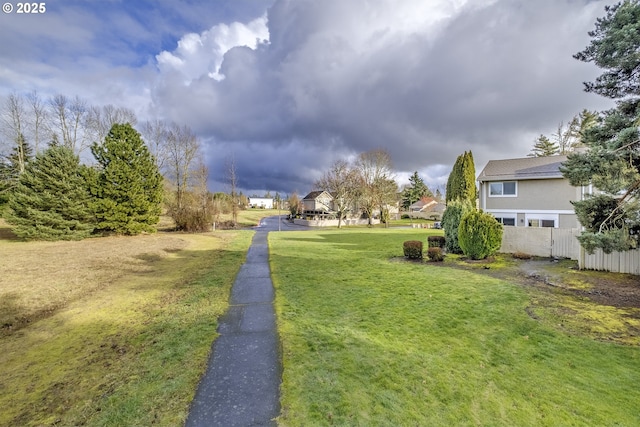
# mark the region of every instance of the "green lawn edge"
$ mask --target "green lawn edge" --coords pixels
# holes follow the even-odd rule
[[[578,426],[611,425],[631,426],[640,424],[640,389],[640,348],[623,346],[569,334],[527,314],[533,294],[519,284],[445,266],[401,261],[403,240],[423,240],[436,230],[324,230],[270,234],[271,267],[276,293],[276,310],[283,355],[282,412],[278,420],[282,426],[327,425],[413,425]]]

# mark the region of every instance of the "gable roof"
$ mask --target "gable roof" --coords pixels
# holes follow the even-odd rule
[[[478,181],[482,182],[489,181],[514,180],[549,179],[554,179],[563,178],[562,174],[559,169],[562,163],[567,160],[567,155],[557,155],[559,156],[532,157],[489,161],[478,177]]]
[[[437,204],[437,202],[434,198],[430,197],[422,197],[421,199],[413,203],[413,204],[409,207],[413,209],[416,208],[421,208],[421,209],[432,205]]]
[[[324,193],[332,199],[333,199],[333,196],[329,193],[323,190],[319,191],[314,191],[310,192],[307,196],[305,196],[303,200],[314,200]]]

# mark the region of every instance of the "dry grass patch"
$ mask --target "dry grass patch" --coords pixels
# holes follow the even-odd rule
[[[0,258],[1,262],[0,289],[0,325],[4,334],[15,330],[54,311],[83,296],[107,286],[127,274],[154,273],[154,261],[159,261],[187,247],[189,243],[187,236],[162,234],[135,237],[107,237],[68,242],[27,242],[0,240]]]
[[[16,323],[0,337],[0,408],[0,425],[40,426],[49,425],[182,425],[198,381],[205,367],[212,341],[216,338],[217,319],[227,309],[230,287],[245,257],[252,235],[248,230],[197,235],[160,233],[156,235],[91,239],[79,242],[27,242],[0,240],[1,271],[0,278],[0,318]]]

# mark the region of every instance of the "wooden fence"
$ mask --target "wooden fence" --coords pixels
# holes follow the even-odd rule
[[[598,249],[592,254],[583,253],[578,259],[580,268],[582,269],[599,270],[640,275],[640,250],[638,249],[622,252],[613,252],[610,254],[605,254],[602,250]]]
[[[593,254],[589,254],[581,248],[576,237],[581,234],[579,229],[538,228],[523,227],[504,227],[503,239],[500,252],[507,253],[520,252],[536,256],[566,258],[577,260],[580,269],[598,270],[633,274],[640,275],[640,249],[623,252],[614,252],[610,254],[605,254],[600,250],[596,250]]]

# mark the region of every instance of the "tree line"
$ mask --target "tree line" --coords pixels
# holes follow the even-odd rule
[[[71,148],[52,139],[46,148],[32,157],[27,157],[24,168],[18,175],[8,197],[8,210],[4,216],[18,237],[31,240],[77,240],[85,238],[94,233],[113,233],[131,235],[147,232],[153,232],[158,221],[163,195],[162,178],[152,156],[139,135],[129,124],[114,124],[102,143],[94,143],[90,148],[95,160],[95,166],[81,165],[79,157]]]
[[[587,130],[596,124],[597,120],[597,113],[584,109],[565,125],[564,121],[559,123],[556,132],[549,137],[543,134],[537,137],[534,143],[533,147],[528,155],[530,157],[540,157],[558,155],[565,155],[575,151],[577,149],[585,146],[584,138]]]
[[[125,234],[153,231],[163,209],[173,219],[177,230],[204,231],[224,213],[231,211],[241,201],[241,194],[210,194],[207,188],[208,170],[204,163],[201,142],[189,127],[159,120],[139,123],[132,110],[110,105],[100,107],[90,106],[82,99],[58,95],[45,100],[33,92],[26,95],[11,94],[0,102],[0,206],[9,206],[5,216],[18,235],[25,238],[54,239],[84,238],[89,234],[110,232]],[[118,192],[129,191],[131,200],[145,190],[151,192],[146,196],[153,207],[140,207],[134,201],[107,197],[119,180]],[[120,218],[125,227],[109,224],[109,215]],[[134,168],[135,163],[144,161],[152,162],[144,167],[144,174]],[[138,214],[150,216],[142,222],[135,218]],[[38,216],[48,217],[46,226],[42,225]],[[46,198],[56,193],[55,201]],[[66,194],[55,189],[66,189]],[[160,198],[155,192],[159,188]]]

